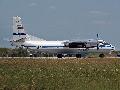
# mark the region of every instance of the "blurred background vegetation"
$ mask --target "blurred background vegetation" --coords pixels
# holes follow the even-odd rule
[[[55,55],[52,54],[43,53],[37,52],[33,52],[28,51],[27,49],[19,48],[13,48],[15,49],[9,48],[0,48],[0,57],[30,57],[30,54],[32,53],[32,56],[37,57],[51,57]]]
[[[11,48],[0,48],[0,57],[29,57],[31,53],[32,53],[32,56],[37,57],[51,57],[56,56],[56,55],[44,53],[37,52],[31,52],[26,49],[20,48],[13,48],[15,49]],[[88,53],[84,56],[90,58],[94,58],[99,57],[99,55],[100,53],[99,53],[92,52]],[[105,54],[105,56],[110,57],[110,56],[117,57],[115,56],[120,56],[120,51],[114,51],[110,54]]]

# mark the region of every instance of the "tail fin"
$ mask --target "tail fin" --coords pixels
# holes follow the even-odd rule
[[[21,19],[19,16],[15,16],[17,17],[13,17],[13,41],[22,40],[20,39],[24,39],[28,36],[27,35],[25,32]]]

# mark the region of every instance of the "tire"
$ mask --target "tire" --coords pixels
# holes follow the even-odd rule
[[[33,54],[28,55],[31,57],[33,57]]]
[[[68,54],[68,57],[72,57],[72,54]]]
[[[58,54],[57,57],[58,58],[62,58],[64,56],[62,54]]]
[[[81,54],[76,54],[76,58],[81,58]]]

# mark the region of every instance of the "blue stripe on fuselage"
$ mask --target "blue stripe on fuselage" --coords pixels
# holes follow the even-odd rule
[[[41,48],[60,48],[65,46],[41,46],[43,47],[39,46]],[[26,47],[39,47],[37,46],[23,46]]]
[[[42,48],[58,48],[63,47],[65,46],[42,46]]]

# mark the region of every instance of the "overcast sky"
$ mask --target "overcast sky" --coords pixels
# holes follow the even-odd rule
[[[10,44],[8,43],[6,39],[11,37],[12,33],[12,17],[15,16],[19,16],[23,19],[24,27],[28,34],[31,34],[36,36],[42,38],[49,40],[63,40],[84,39],[92,38],[96,39],[96,34],[99,33],[101,38],[111,43],[117,47],[120,51],[120,4],[120,0],[0,0],[0,46],[5,47],[9,47]]]

